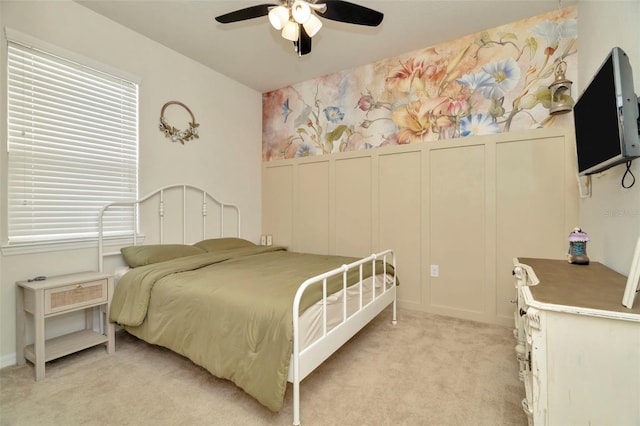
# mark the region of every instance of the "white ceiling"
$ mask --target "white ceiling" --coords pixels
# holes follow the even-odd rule
[[[322,19],[324,26],[313,39],[312,52],[299,58],[294,52],[292,43],[281,38],[279,32],[273,29],[266,17],[230,24],[218,24],[213,17],[238,9],[272,1],[262,0],[75,0],[86,7],[262,93],[302,81],[366,64],[516,21],[559,8],[559,1],[537,0],[499,0],[495,1],[431,0],[350,0],[355,3],[383,12],[385,18],[379,27],[366,27]]]

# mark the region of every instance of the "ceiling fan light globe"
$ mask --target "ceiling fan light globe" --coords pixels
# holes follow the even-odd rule
[[[309,37],[312,37],[318,33],[322,26],[322,23],[320,19],[314,15],[311,15],[310,17],[303,25],[305,31]]]
[[[285,25],[282,30],[282,37],[290,41],[297,41],[299,38],[299,26],[296,22],[292,21],[288,21]]]
[[[281,30],[289,20],[289,11],[286,7],[282,6],[278,6],[270,10],[268,16],[269,20],[273,27],[277,30]]]
[[[304,1],[300,0],[296,0],[292,6],[291,12],[293,17],[296,22],[300,24],[304,24],[310,18],[311,14],[311,9],[309,5]]]

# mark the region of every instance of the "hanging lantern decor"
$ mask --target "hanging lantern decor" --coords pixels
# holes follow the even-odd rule
[[[586,244],[589,240],[588,235],[579,228],[577,227],[570,233],[568,238],[569,242],[568,261],[569,263],[583,265],[589,265],[589,259],[586,252]]]
[[[565,75],[567,65],[565,61],[560,61],[555,67],[555,79],[553,83],[549,85],[551,100],[549,111],[551,115],[554,115],[566,113],[572,110],[574,102],[571,96],[572,81],[568,80]]]

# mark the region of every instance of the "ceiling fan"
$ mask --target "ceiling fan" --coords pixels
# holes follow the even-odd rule
[[[216,21],[225,24],[266,16],[276,30],[281,30],[282,37],[293,42],[296,53],[300,56],[305,55],[311,52],[311,38],[316,35],[323,25],[318,16],[331,20],[353,24],[369,26],[377,26],[382,22],[383,14],[375,10],[342,0],[280,0],[280,4],[261,4],[233,11],[216,17]]]

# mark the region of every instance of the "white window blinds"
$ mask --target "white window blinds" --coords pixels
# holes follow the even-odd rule
[[[39,50],[10,41],[8,45],[8,204],[8,234],[9,244],[85,239],[97,237],[97,224],[100,207],[108,202],[135,199],[137,194],[138,134],[138,85]],[[125,235],[134,231],[132,211],[120,210],[113,213],[105,221],[105,235]]]

